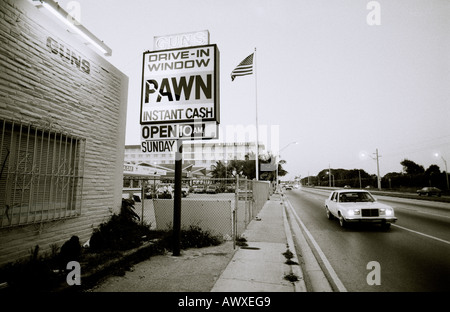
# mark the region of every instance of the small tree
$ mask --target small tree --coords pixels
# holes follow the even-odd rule
[[[255,158],[256,158],[254,153],[250,153],[246,155],[244,160],[232,160],[226,165],[221,161],[217,161],[215,165],[213,165],[212,174],[213,178],[219,178],[232,177],[234,172],[239,174],[241,173],[249,179],[253,179],[256,177]],[[265,155],[260,155],[258,165],[259,163],[259,179],[261,180],[276,181],[276,167],[275,158],[270,154]],[[287,172],[282,166],[287,162],[284,160],[278,160],[278,176],[285,176]]]
[[[416,162],[406,159],[405,159],[400,163],[403,167],[403,169],[406,173],[407,174],[412,175],[423,174],[425,171],[424,167],[415,163]]]

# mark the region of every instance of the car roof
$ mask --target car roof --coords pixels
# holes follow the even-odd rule
[[[340,193],[344,192],[359,192],[370,193],[370,192],[366,190],[356,189],[341,189],[333,191],[336,192]]]

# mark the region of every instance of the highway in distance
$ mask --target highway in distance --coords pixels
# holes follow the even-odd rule
[[[384,230],[381,226],[373,224],[354,224],[342,229],[337,220],[328,220],[325,213],[324,203],[331,191],[303,187],[299,189],[284,191],[285,196],[324,254],[347,291],[352,292],[450,292],[450,203],[443,203],[412,199],[402,199],[393,197],[373,195],[378,201],[392,206],[398,219],[389,230]],[[368,268],[368,264],[374,261],[380,265],[376,272],[373,266]],[[374,285],[374,273],[378,273],[379,281]]]

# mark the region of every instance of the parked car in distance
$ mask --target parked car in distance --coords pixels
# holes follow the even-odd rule
[[[423,187],[422,189],[418,190],[417,191],[417,192],[419,196],[423,195],[430,196],[435,195],[439,197],[440,197],[442,192],[439,188],[433,187]]]
[[[351,186],[349,185],[345,185],[344,188],[347,189],[351,189]]]
[[[206,190],[204,185],[198,184],[200,185],[195,185],[194,187],[194,191],[192,192],[197,193],[205,193]]]
[[[156,192],[156,198],[161,199],[172,199],[172,193],[167,190],[168,189],[162,188],[158,188]]]
[[[328,219],[332,220],[337,217],[342,228],[353,222],[361,222],[380,223],[384,228],[389,229],[391,224],[397,221],[394,210],[391,206],[377,202],[370,192],[363,190],[351,190],[344,189],[333,191],[325,201],[325,211]]]
[[[181,191],[182,197],[187,197],[187,196],[189,193],[189,186],[187,185],[182,185],[182,187]]]
[[[237,187],[233,184],[231,185],[227,185],[225,188],[225,192],[230,193],[234,193],[235,191],[235,187]]]
[[[217,186],[215,185],[208,185],[206,188],[206,193],[211,194],[216,194],[217,192]]]
[[[286,185],[285,188],[285,190],[292,190],[292,185]]]

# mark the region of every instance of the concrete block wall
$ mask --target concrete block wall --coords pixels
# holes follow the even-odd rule
[[[73,218],[14,227],[0,228],[0,265],[29,256],[31,249],[38,245],[41,252],[50,251],[50,245],[55,244],[60,246],[73,235],[78,235],[82,242],[86,241],[98,225],[107,220],[112,213],[119,211],[121,202],[127,97],[128,87],[128,77],[66,30],[59,21],[46,15],[27,0],[0,0],[0,119],[53,128],[86,139],[81,216]]]

